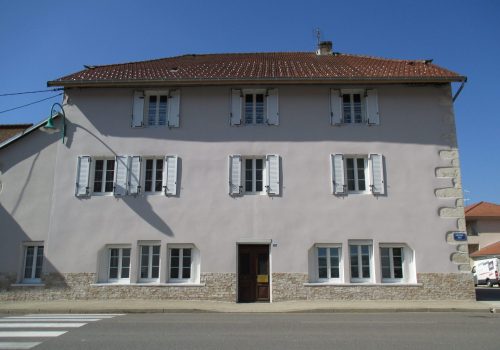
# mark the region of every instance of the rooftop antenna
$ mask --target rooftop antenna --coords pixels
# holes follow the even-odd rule
[[[320,28],[317,28],[314,30],[317,42],[316,43],[316,47],[319,47],[319,45],[321,37],[321,32]]]

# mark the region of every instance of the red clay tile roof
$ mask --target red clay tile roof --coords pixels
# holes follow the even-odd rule
[[[479,250],[471,254],[470,253],[470,257],[475,257],[490,256],[495,255],[500,256],[500,241],[486,246]]]
[[[0,143],[8,139],[17,134],[18,134],[32,126],[34,124],[7,124],[3,125],[0,125]]]
[[[461,81],[466,78],[456,73],[433,64],[429,61],[417,60],[399,60],[344,54],[320,55],[310,52],[277,52],[275,53],[239,53],[188,55],[146,61],[90,67],[82,71],[48,82],[49,86],[89,85],[158,82],[175,82],[179,83],[194,82],[250,81],[359,81],[391,81],[442,82]]]
[[[466,219],[475,218],[500,218],[500,205],[492,203],[481,201],[481,202],[465,207],[465,215]]]

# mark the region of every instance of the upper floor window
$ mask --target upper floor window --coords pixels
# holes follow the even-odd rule
[[[268,89],[231,89],[231,100],[230,123],[232,125],[278,125],[279,123],[278,89],[272,88]]]
[[[179,127],[180,115],[180,89],[170,89],[168,90],[154,91],[150,90],[134,92],[132,118],[132,127],[140,127],[147,126],[149,127],[158,126]]]
[[[377,195],[381,195],[385,194],[385,185],[383,155],[379,154],[357,155],[346,155],[337,153],[331,155],[332,192],[337,195],[371,193]]]
[[[148,193],[161,192],[163,188],[163,172],[164,158],[157,159],[159,158],[145,158],[144,181],[144,191]]]
[[[93,176],[93,182],[92,193],[99,194],[112,193],[114,188],[115,159],[94,159]]]
[[[377,125],[380,123],[378,101],[378,94],[376,89],[331,89],[330,94],[330,105],[331,109],[330,113],[331,125],[357,124],[362,124]]]
[[[261,157],[234,155],[229,156],[229,195],[236,196],[246,194],[253,194],[266,193],[269,195],[280,195],[280,156],[272,154]]]
[[[43,259],[44,249],[43,244],[31,243],[27,243],[24,247],[24,258],[22,283],[40,283],[43,263]]]

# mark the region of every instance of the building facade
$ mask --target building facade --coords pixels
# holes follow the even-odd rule
[[[470,255],[486,247],[495,243],[500,242],[500,205],[483,201],[465,207],[466,229],[467,229],[469,253]]]
[[[451,90],[451,83],[465,81],[463,77],[425,61],[402,61],[332,53],[328,46],[314,53],[191,55],[121,65],[97,66],[48,83],[64,87],[64,119],[57,119],[59,129],[66,123],[64,144],[58,133],[50,134],[41,125],[23,138],[0,146],[2,192],[0,196],[3,243],[0,256],[0,300],[28,299],[151,298],[237,301],[241,302],[316,299],[346,300],[409,299],[474,299],[473,281],[469,273],[467,244],[453,240],[453,231],[466,231]]]

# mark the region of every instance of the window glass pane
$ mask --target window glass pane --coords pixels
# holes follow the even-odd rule
[[[110,249],[110,266],[109,277],[112,279],[118,278],[118,262],[119,250],[115,248],[111,248],[113,249]]]
[[[389,248],[381,248],[381,256],[382,274],[382,278],[391,278],[390,267],[390,263]]]
[[[403,278],[403,249],[401,248],[393,248],[393,258],[394,274],[394,278]]]
[[[160,96],[159,103],[159,114],[158,125],[166,125],[167,107],[167,96]]]
[[[352,158],[346,158],[346,166],[347,174],[348,190],[350,191],[354,191],[356,190],[355,183],[355,178],[354,159]]]
[[[145,180],[145,189],[143,189],[147,192],[149,192],[152,190],[153,172],[153,160],[151,159],[147,159],[146,161]]]
[[[41,276],[42,267],[43,263],[43,246],[38,246],[37,253],[36,261],[35,274],[34,278],[40,278]]]
[[[122,265],[121,278],[129,278],[130,257],[130,248],[123,248],[122,251]]]
[[[257,94],[256,96],[255,115],[256,118],[255,119],[256,124],[263,124],[264,120],[264,95],[262,94]]]
[[[183,251],[182,271],[182,278],[187,279],[191,278],[190,277],[191,265],[191,249],[184,248]]]
[[[339,278],[339,249],[337,248],[330,248],[330,277],[333,278]]]
[[[157,192],[161,192],[162,190],[162,180],[163,168],[164,160],[162,159],[157,159],[156,162],[155,184],[155,191]]]
[[[171,249],[171,253],[170,266],[171,266],[170,273],[170,278],[179,278],[179,258],[180,250],[177,248],[173,248],[175,249]]]
[[[94,192],[102,192],[102,185],[103,171],[104,161],[102,160],[95,160],[94,182],[93,189]]]
[[[148,110],[148,125],[156,125],[156,112],[157,96],[151,96],[149,97]]]
[[[249,94],[245,95],[245,103],[244,107],[245,121],[246,124],[252,124],[253,122],[253,96],[252,94]]]
[[[365,159],[363,158],[357,158],[356,161],[357,168],[358,186],[358,191],[362,191],[366,190],[365,177]]]
[[[253,160],[251,159],[246,159],[245,162],[245,191],[248,192],[253,192]]]
[[[255,182],[256,183],[255,188],[256,192],[262,192],[263,188],[263,163],[264,163],[263,159],[256,159],[255,161],[255,165],[256,169],[255,174],[256,177]]]
[[[149,256],[149,246],[142,246],[141,249],[141,278],[148,278],[148,274]]]
[[[350,248],[350,255],[351,273],[351,277],[355,278],[359,278],[358,257],[358,246],[356,245],[351,245]]]
[[[354,121],[356,123],[362,123],[362,112],[361,95],[359,94],[354,94],[353,97]]]
[[[105,192],[111,192],[113,191],[114,173],[114,169],[115,161],[113,160],[107,160],[106,163],[106,175]]]
[[[26,247],[25,269],[24,274],[24,278],[32,278],[32,270],[34,255],[34,248],[33,246],[30,246]]]
[[[351,109],[350,97],[352,97],[348,94],[344,94],[343,97],[343,118],[344,123],[350,123],[352,122]]]

